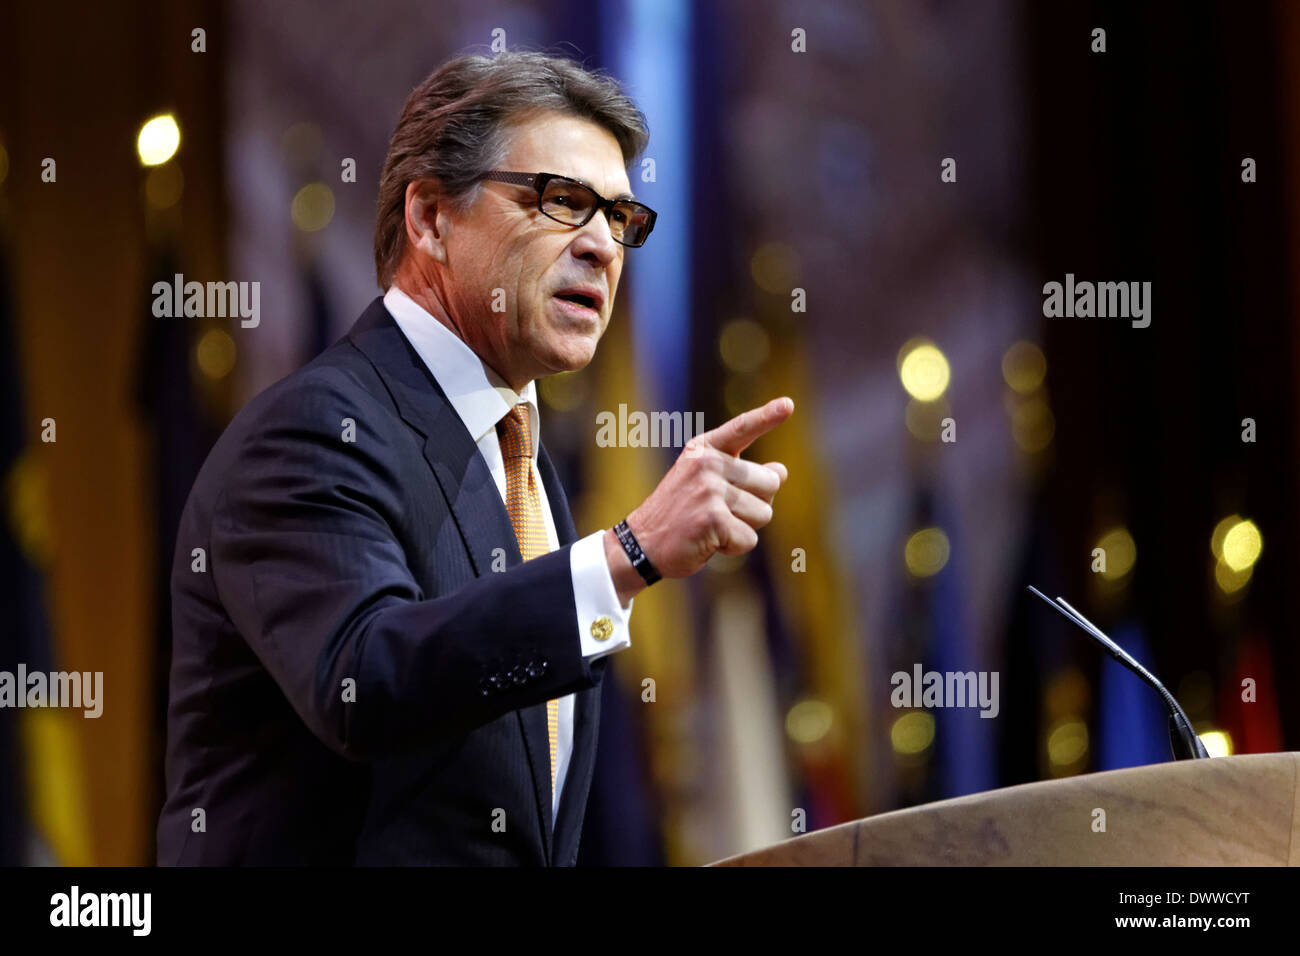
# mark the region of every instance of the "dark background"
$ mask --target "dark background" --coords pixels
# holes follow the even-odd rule
[[[648,493],[672,461],[664,449],[598,449],[593,415],[618,408],[704,411],[709,426],[780,393],[795,398],[795,418],[754,450],[792,471],[758,551],[638,597],[632,641],[607,683],[598,775],[584,832],[583,863],[701,863],[786,838],[800,809],[809,829],[975,790],[1171,758],[1156,697],[1023,591],[1027,583],[1064,596],[1133,651],[1177,693],[1199,730],[1235,754],[1295,748],[1300,738],[1292,599],[1298,574],[1296,269],[1300,199],[1290,176],[1300,150],[1300,7],[1290,3],[698,2],[217,2],[9,3],[0,12],[0,290],[5,521],[0,542],[0,666],[104,671],[105,716],[0,709],[0,861],[148,864],[159,801],[168,635],[166,580],[176,519],[207,446],[241,404],[343,333],[375,294],[370,253],[376,185],[389,134],[408,90],[449,57],[493,42],[550,48],[612,71],[649,115],[656,182],[632,170],[633,188],[661,213],[655,236],[629,259],[615,319],[590,368],[543,383],[543,437],[561,465],[581,533],[615,522]],[[999,717],[893,708],[890,675],[920,662],[928,669],[999,672]],[[180,270],[188,279],[261,282],[262,324],[151,316],[150,285]],[[1069,273],[1080,280],[1152,282],[1152,324],[1042,317],[1042,286]],[[1234,513],[1257,524],[1264,546],[1246,584],[1228,593],[1216,581],[1211,529]],[[898,364],[917,336],[938,346],[952,372],[936,402],[908,398]],[[165,167],[144,170],[134,148],[140,124],[161,111],[178,118],[182,146]],[[904,542],[920,528],[940,527],[951,550],[940,571],[923,575],[904,564]],[[1132,570],[1111,580],[1091,571],[1093,547],[1118,526],[1137,544]],[[1004,381],[1003,357],[1017,341],[1041,348],[1047,377],[1022,393]],[[310,232],[292,218],[294,197],[312,182],[328,186],[333,210]],[[954,418],[958,441],[938,442],[925,421]],[[356,159],[357,183],[340,182],[341,158]],[[942,158],[957,159],[957,182],[940,181]],[[1257,702],[1240,701],[1241,678],[1257,681]],[[43,158],[57,159],[57,182],[41,182]],[[792,289],[806,290],[807,312],[790,311]],[[1257,182],[1241,181],[1243,158],[1256,160]],[[57,442],[42,442],[43,419],[57,421]],[[1256,421],[1256,442],[1242,442],[1242,419]],[[191,49],[193,28],[206,30],[206,52]],[[793,29],[805,30],[806,53],[791,50]]]

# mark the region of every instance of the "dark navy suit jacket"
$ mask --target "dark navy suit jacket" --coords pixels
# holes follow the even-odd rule
[[[560,549],[522,563],[508,514],[486,463],[439,386],[377,297],[343,339],[242,408],[213,449],[191,491],[179,528],[171,582],[173,637],[164,805],[156,831],[159,864],[474,864],[572,865],[576,859],[596,749],[600,682],[608,658],[586,661],[581,653],[568,551],[577,537],[563,490],[543,445],[536,460],[554,516]],[[545,701],[575,692],[573,753],[552,833]],[[494,549],[504,549],[506,570],[493,571]]]

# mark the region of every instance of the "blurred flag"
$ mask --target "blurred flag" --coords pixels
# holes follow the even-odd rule
[[[631,622],[631,646],[611,659],[604,683],[597,757],[579,854],[579,865],[696,864],[688,831],[682,822],[690,816],[683,802],[694,754],[686,715],[696,684],[694,636],[681,583],[666,580],[636,596]],[[579,536],[615,524],[652,491],[666,467],[656,449],[596,446],[595,414],[578,428],[587,430],[574,443],[582,452],[580,493],[570,495]],[[592,392],[591,407],[616,413],[620,403],[643,409],[626,312],[611,320],[594,361],[580,374]],[[566,375],[541,381],[542,397],[562,393],[571,383]],[[643,700],[646,678],[653,680],[653,701]],[[567,489],[578,490],[578,482],[566,482]]]
[[[1043,779],[1054,771],[1046,741],[1057,726],[1073,725],[1086,728],[1084,709],[1090,696],[1081,670],[1070,665],[1079,653],[1070,624],[1026,590],[1030,584],[1049,595],[1062,594],[1062,576],[1052,548],[1041,495],[1036,495],[1028,511],[1026,540],[1020,557],[1007,615],[999,685],[1002,697],[998,725],[998,786],[1009,786]],[[1081,766],[1088,752],[1084,748],[1072,763]]]
[[[966,602],[961,575],[962,555],[960,523],[952,509],[936,498],[933,509],[934,526],[941,530],[948,542],[948,559],[929,579],[925,592],[928,602],[927,615],[931,640],[927,663],[941,674],[974,675],[974,681],[965,681],[967,699],[963,707],[952,706],[953,700],[935,713],[937,799],[943,799],[993,789],[996,780],[997,722],[1001,718],[1002,675],[979,655],[967,622]],[[977,699],[969,699],[973,689]],[[978,695],[985,694],[985,704]]]
[[[844,750],[845,723],[815,682],[815,661],[810,658],[808,643],[796,629],[797,616],[789,612],[782,598],[786,576],[795,576],[780,544],[773,544],[769,526],[759,540],[759,546],[746,565],[762,595],[767,636],[765,652],[770,659],[772,698],[782,719],[774,732],[795,754],[787,785],[792,789],[793,808],[805,810],[804,826],[807,832],[861,817],[867,811],[855,802],[851,767]],[[788,461],[788,467],[806,469],[810,463]],[[841,646],[853,643],[854,635],[845,635]],[[853,657],[844,654],[839,661],[846,667]]]
[[[785,394],[796,402],[791,420],[760,438],[742,457],[756,462],[779,461],[786,465],[789,475],[775,502],[773,519],[760,533],[760,547],[751,561],[763,560],[761,582],[770,605],[773,678],[784,693],[786,735],[791,739],[798,772],[794,784],[799,805],[808,811],[807,828],[813,830],[860,818],[872,810],[881,788],[871,769],[871,686],[888,686],[865,656],[866,636],[851,577],[853,555],[845,552],[836,504],[836,485],[830,464],[820,446],[815,380],[799,333],[780,329],[775,315],[767,330],[773,341],[751,404],[757,405]],[[734,415],[746,409],[730,407],[725,414]]]
[[[52,672],[56,667],[44,597],[44,582],[39,570],[48,559],[51,548],[51,532],[45,482],[38,455],[28,446],[29,428],[16,360],[15,319],[5,257],[0,249],[0,472],[3,481],[3,519],[0,523],[0,661],[0,670],[14,675],[20,662],[30,671]],[[81,760],[73,723],[81,713],[53,708],[16,709],[0,707],[0,865],[37,864],[83,865],[92,862],[88,822],[83,800]]]
[[[1102,659],[1099,687],[1100,708],[1097,721],[1098,741],[1094,768],[1101,771],[1159,763],[1172,760],[1167,713],[1159,694],[1142,680],[1099,648]],[[1158,675],[1157,669],[1153,667],[1148,642],[1142,629],[1136,622],[1128,622],[1108,632],[1110,637],[1152,673]]]
[[[1267,643],[1260,635],[1252,635],[1239,643],[1231,679],[1222,687],[1219,710],[1222,726],[1232,739],[1232,753],[1264,753],[1284,751],[1271,654]]]
[[[767,646],[767,636],[761,595],[742,573],[733,573],[717,588],[711,606],[711,625],[709,638],[711,687],[715,695],[714,711],[717,735],[710,755],[719,772],[710,777],[729,812],[717,824],[728,833],[727,854],[749,852],[791,837],[795,810],[786,760],[784,723]]]
[[[0,389],[4,389],[0,399],[0,474],[4,479],[4,519],[0,526],[0,604],[7,610],[0,618],[0,671],[15,674],[18,662],[25,661],[35,668],[32,645],[37,642],[36,621],[42,621],[38,589],[34,587],[33,572],[19,544],[16,523],[23,518],[16,497],[20,480],[18,469],[26,443],[26,424],[22,409],[6,264],[0,254]],[[5,708],[0,709],[0,865],[11,866],[23,862],[26,812],[25,775],[19,745],[19,718],[23,711]],[[39,634],[39,643],[44,644],[45,634]]]

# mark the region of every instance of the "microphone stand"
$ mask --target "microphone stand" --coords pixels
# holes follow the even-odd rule
[[[1053,601],[1032,585],[1027,589],[1069,619],[1100,644],[1117,661],[1155,689],[1163,698],[1169,717],[1169,731],[1171,748],[1174,759],[1193,759],[1210,757],[1203,743],[1193,730],[1185,713],[1171,693],[1141,664],[1062,598],[1058,597]]]

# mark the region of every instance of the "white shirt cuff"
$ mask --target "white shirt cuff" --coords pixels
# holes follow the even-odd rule
[[[584,658],[593,660],[630,646],[629,620],[634,598],[625,607],[620,605],[604,550],[604,531],[600,530],[575,542],[570,549],[572,579],[581,649]]]

